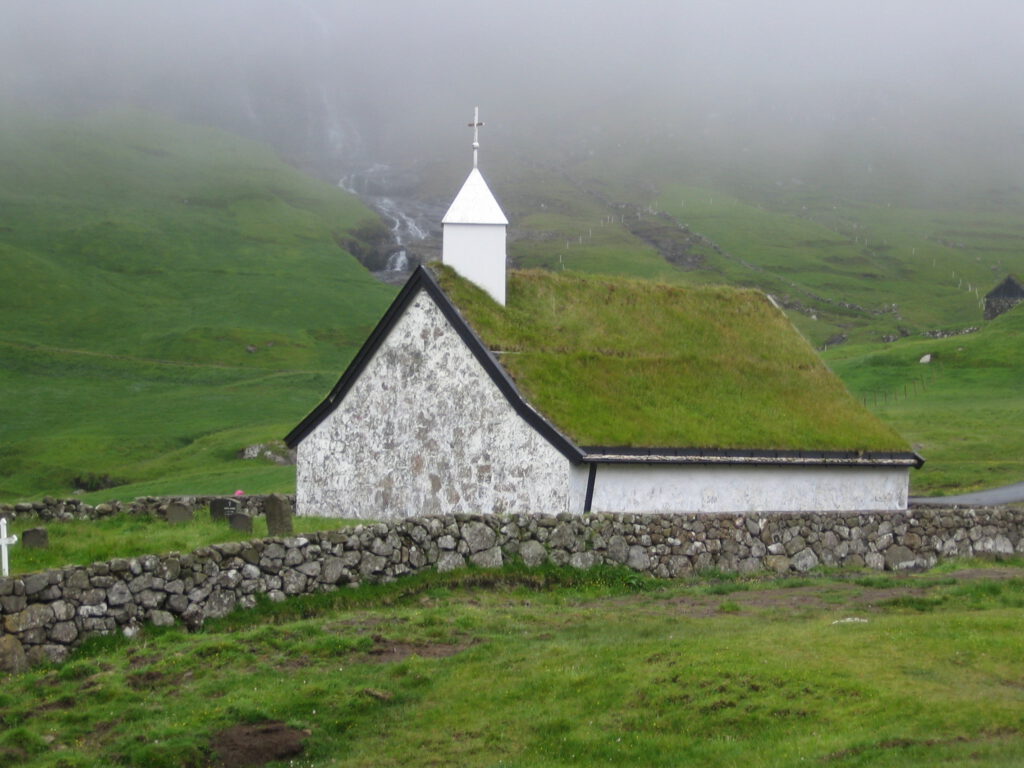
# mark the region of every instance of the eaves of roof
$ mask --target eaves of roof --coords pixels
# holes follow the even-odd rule
[[[591,463],[695,464],[718,465],[825,466],[903,466],[920,468],[925,460],[915,452],[885,452],[769,450],[745,449],[714,449],[659,447],[644,448],[609,446],[585,446],[584,462]]]

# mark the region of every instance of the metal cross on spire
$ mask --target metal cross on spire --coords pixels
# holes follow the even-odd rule
[[[485,124],[479,120],[479,108],[475,106],[473,122],[469,123],[468,126],[474,128],[473,151],[473,167],[477,169],[478,163],[478,152],[479,146],[478,133],[479,127],[481,127]]]

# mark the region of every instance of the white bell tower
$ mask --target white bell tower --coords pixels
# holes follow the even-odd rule
[[[473,154],[473,168],[442,220],[442,262],[450,266],[462,276],[480,286],[502,305],[506,302],[506,229],[508,222],[478,169],[478,129],[485,124],[479,121],[479,109],[475,108],[473,122],[468,125],[474,129]]]

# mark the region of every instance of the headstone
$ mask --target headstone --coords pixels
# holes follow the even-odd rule
[[[25,548],[30,549],[49,549],[48,533],[46,528],[41,527],[24,530],[22,536],[22,543]]]
[[[252,518],[244,514],[237,513],[228,516],[229,527],[233,530],[248,533],[253,533],[253,527]]]
[[[239,504],[236,500],[229,498],[214,498],[210,504],[210,510],[211,520],[225,520],[231,515],[239,512]]]
[[[272,494],[264,500],[264,511],[267,523],[269,536],[287,536],[293,534],[292,511],[292,505],[286,497],[280,494]]]
[[[191,507],[179,502],[173,502],[167,506],[166,517],[166,521],[170,524],[177,524],[191,522],[195,519]]]

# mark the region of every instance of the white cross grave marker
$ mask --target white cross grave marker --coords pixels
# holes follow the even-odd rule
[[[16,543],[18,539],[17,535],[7,536],[7,522],[6,518],[0,518],[0,559],[2,559],[2,576],[6,578],[9,574],[8,546]]]

